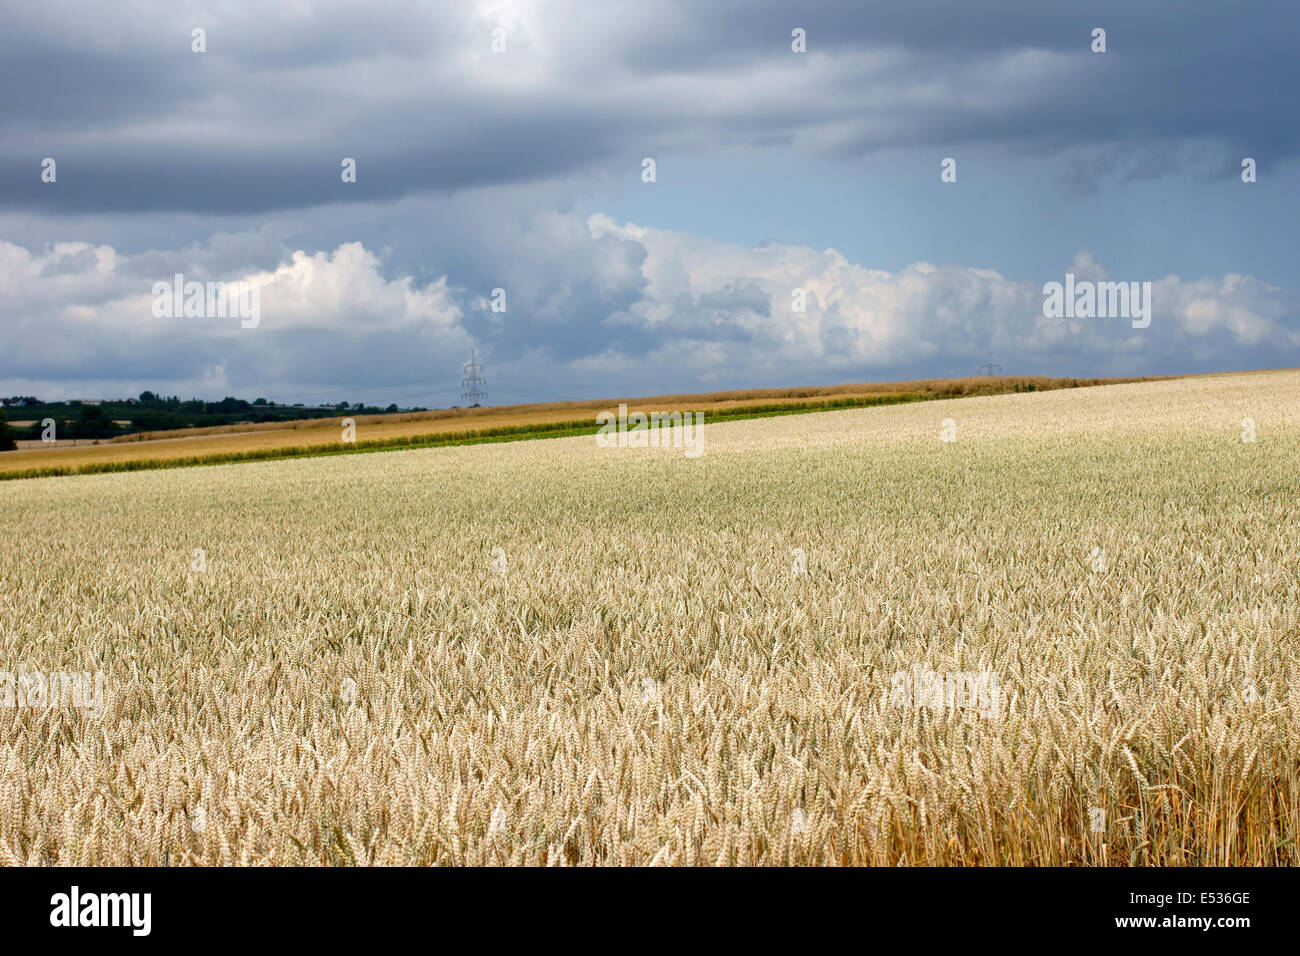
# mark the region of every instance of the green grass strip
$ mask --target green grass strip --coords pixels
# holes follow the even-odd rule
[[[39,467],[0,473],[0,480],[8,480],[205,466],[246,462],[341,455],[565,437],[598,433],[601,427],[594,423],[594,416],[582,420],[510,426],[427,435],[417,435],[343,443],[322,444],[218,453],[163,459],[144,459],[65,466]],[[862,396],[809,402],[744,406],[705,413],[707,422],[728,421],[936,400],[954,397],[942,394],[895,393],[876,396]]]

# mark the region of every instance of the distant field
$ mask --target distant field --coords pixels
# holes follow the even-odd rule
[[[356,443],[343,444],[340,417],[127,435],[101,444],[72,447],[29,447],[0,454],[0,479],[130,470],[381,450],[426,445],[557,436],[595,430],[595,413],[626,402],[633,411],[703,411],[708,420],[958,397],[1122,383],[1138,380],[1025,377],[980,377],[806,388],[769,389],[449,410],[356,417]]]
[[[97,675],[97,694],[0,711],[0,864],[1035,865],[1300,865],[1300,373],[1291,370],[951,400],[704,425],[706,450],[600,448],[592,437],[9,483],[0,515],[0,670]]]
[[[42,452],[46,452],[56,448],[90,447],[103,443],[98,439],[61,439],[52,443],[47,443],[39,439],[30,440],[26,439],[20,439],[15,442],[19,450],[34,450]]]

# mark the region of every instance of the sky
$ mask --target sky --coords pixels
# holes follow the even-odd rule
[[[1300,366],[1296,263],[1300,214],[1300,5],[1256,1],[779,3],[762,0],[487,2],[68,2],[0,6],[0,394],[58,399],[166,395],[438,407],[461,403],[463,364],[477,352],[490,404],[969,375],[991,356],[1010,375],[1126,376]],[[1151,283],[1151,321],[1047,315],[1044,285],[1076,280]],[[185,281],[242,283],[259,297],[256,323],[225,315],[158,315],[158,288],[179,273]]]

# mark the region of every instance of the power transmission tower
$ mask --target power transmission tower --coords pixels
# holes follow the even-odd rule
[[[471,360],[464,365],[465,377],[462,381],[463,392],[461,398],[476,404],[482,404],[487,397],[485,389],[486,383],[483,374],[484,366],[476,360],[476,349],[471,353]]]
[[[995,371],[1000,375],[1002,371],[1002,366],[992,362],[992,356],[990,350],[988,361],[979,367],[979,371],[989,376],[993,375]]]

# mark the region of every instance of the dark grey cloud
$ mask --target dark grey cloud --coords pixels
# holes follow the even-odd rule
[[[1275,3],[1099,2],[1086,6],[1009,2],[976,5],[959,0],[916,0],[897,4],[733,2],[698,3],[505,5],[503,14],[463,3],[313,4],[285,9],[233,3],[208,16],[160,2],[70,12],[60,4],[28,7],[0,33],[0,84],[9,92],[0,106],[0,205],[48,212],[185,210],[209,213],[265,213],[331,203],[393,200],[414,193],[543,180],[630,162],[652,147],[790,143],[796,148],[844,156],[905,146],[995,142],[1030,151],[1068,152],[1106,146],[1133,151],[1136,143],[1216,142],[1227,153],[1267,155],[1274,164],[1298,153],[1293,90],[1300,86],[1300,10]],[[1078,189],[1116,171],[1084,157],[1067,179]],[[1156,175],[1175,166],[1157,156],[1122,168],[1120,175]],[[788,49],[792,26],[807,29],[810,53],[798,59]],[[38,163],[47,155],[59,161],[58,184],[41,184]],[[1089,53],[1089,31],[1097,25],[1108,30],[1108,53]],[[338,164],[345,155],[358,159],[358,182],[341,184]],[[188,51],[193,26],[208,29],[208,53]],[[491,30],[506,29],[507,53],[490,53]]]
[[[718,160],[701,183],[674,182],[674,159],[769,150],[795,175],[877,153],[924,164],[961,150],[963,186],[1022,165],[1075,201],[1121,183],[1150,187],[1162,179],[1235,181],[1241,156],[1258,156],[1263,177],[1300,157],[1293,90],[1299,86],[1300,13],[1293,7],[1253,1],[1204,8],[1180,2],[1061,4],[927,0],[886,5],[766,2],[557,3],[224,4],[209,11],[146,0],[107,10],[57,0],[0,14],[0,84],[0,391],[61,397],[154,391],[447,405],[459,400],[460,366],[472,346],[487,360],[494,402],[970,372],[990,347],[1009,371],[1080,375],[1158,373],[1293,362],[1300,345],[1293,293],[1236,274],[1241,264],[1179,276],[1135,275],[1090,242],[1082,242],[1119,277],[1155,280],[1160,298],[1151,334],[1138,338],[1121,326],[1043,321],[1039,277],[1006,277],[986,267],[979,235],[1025,230],[1025,244],[1100,224],[1103,234],[1147,226],[1123,189],[1056,211],[1052,221],[979,220],[961,260],[882,271],[825,247],[855,228],[892,234],[908,216],[940,232],[970,194],[917,189],[894,221],[817,221],[827,238],[784,244],[779,232],[803,215],[796,200]],[[660,156],[662,181],[637,195],[680,205],[707,190],[737,211],[761,197],[775,216],[768,243],[715,241],[705,215],[686,232],[577,212],[578,201],[638,183],[641,157]],[[179,272],[204,281],[257,277],[268,284],[261,327],[155,321],[149,313],[151,284]],[[1188,228],[1215,229],[1210,205],[1171,216]],[[1239,206],[1295,196],[1261,189],[1232,195]],[[809,288],[810,312],[790,313],[792,287]],[[1091,28],[1107,29],[1109,53],[1088,52]],[[807,29],[809,54],[790,53],[790,30]],[[40,183],[40,160],[57,158],[58,183]],[[208,53],[190,53],[190,29],[207,29]],[[1263,235],[1279,235],[1283,214],[1265,208]],[[357,159],[358,183],[340,182],[341,157]],[[507,53],[490,53],[491,30],[506,30]],[[496,287],[509,298],[505,314],[486,308]]]

